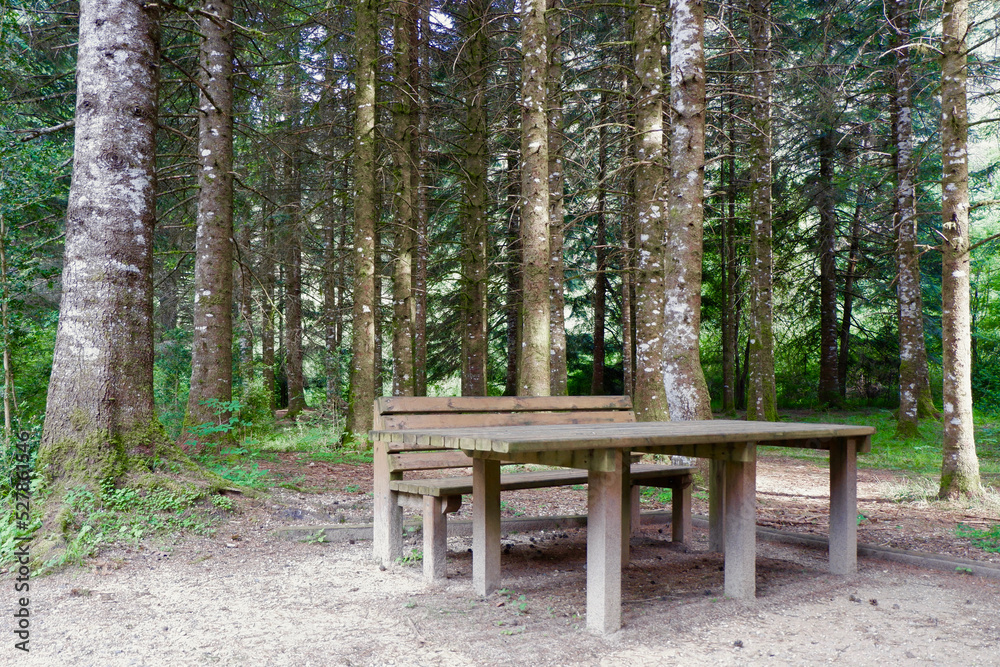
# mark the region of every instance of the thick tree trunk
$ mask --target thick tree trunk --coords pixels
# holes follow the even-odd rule
[[[489,128],[486,106],[486,85],[489,62],[488,53],[490,29],[488,2],[476,1],[468,3],[468,15],[463,25],[466,46],[463,52],[465,58],[466,102],[465,177],[463,199],[462,287],[461,294],[463,331],[462,340],[462,367],[461,390],[463,396],[487,396],[487,363],[488,357],[487,312],[488,264],[487,251],[488,229],[488,134]]]
[[[43,561],[65,546],[73,518],[62,504],[69,489],[87,488],[100,497],[101,483],[121,483],[132,471],[150,484],[163,472],[150,472],[158,459],[193,471],[193,465],[166,436],[155,415],[153,396],[153,305],[152,254],[155,211],[155,164],[159,59],[158,6],[114,0],[80,2],[74,165],[67,207],[62,294],[43,433],[35,469],[46,485],[45,525],[38,531],[32,557]]]
[[[398,0],[394,20],[394,45],[395,49],[396,99],[393,109],[395,140],[393,147],[397,184],[395,190],[396,209],[393,278],[393,326],[392,355],[393,359],[392,394],[398,396],[413,396],[415,387],[413,347],[415,308],[412,285],[416,237],[416,194],[414,187],[413,143],[416,128],[413,110],[416,91],[413,87],[414,55],[411,51],[411,26],[415,26],[417,10],[416,0]]]
[[[635,71],[639,84],[636,100],[636,158],[635,179],[637,256],[635,269],[636,291],[635,311],[636,321],[636,341],[634,410],[639,421],[662,421],[670,418],[664,391],[664,294],[663,240],[666,199],[665,169],[663,145],[663,88],[665,84],[661,66],[662,30],[661,8],[658,0],[649,3],[639,2],[633,19]]]
[[[670,187],[669,214],[666,228],[664,330],[664,378],[666,399],[670,418],[675,421],[711,419],[711,401],[700,361],[701,281],[703,257],[705,110],[704,12],[701,0],[671,0],[670,97],[671,116]]]
[[[523,0],[521,19],[522,49],[521,120],[521,207],[520,234],[522,258],[521,335],[518,371],[518,390],[521,395],[548,396],[550,381],[550,270],[548,163],[548,133],[546,88],[548,64],[546,13],[545,0]]]
[[[548,185],[549,207],[550,335],[550,394],[555,395],[566,395],[568,382],[567,373],[564,280],[564,260],[563,256],[565,207],[563,194],[564,184],[562,84],[562,62],[563,54],[562,41],[561,0],[547,0],[548,50],[547,96],[548,106]]]
[[[820,357],[818,399],[821,405],[833,406],[841,404],[837,380],[838,359],[836,269],[835,245],[837,225],[836,199],[834,189],[834,162],[836,147],[836,140],[833,130],[827,128],[819,138],[819,168],[817,207],[819,211],[818,246],[820,270]]]
[[[943,172],[942,185],[943,256],[942,261],[942,320],[944,428],[944,441],[940,496],[946,498],[980,494],[982,490],[975,446],[971,381],[971,340],[969,303],[970,257],[968,220],[969,208],[967,136],[968,124],[966,83],[967,72],[966,37],[968,29],[968,0],[944,0],[942,19],[942,75],[941,92],[942,112],[941,131]]]
[[[375,132],[376,72],[378,53],[378,0],[358,0],[355,6],[355,51],[358,59],[355,77],[355,128],[354,177],[355,181],[353,318],[352,359],[347,427],[344,434],[358,436],[366,434],[372,428],[376,379],[375,322],[377,302],[375,288],[375,226],[377,203]]]
[[[204,0],[199,24],[202,37],[200,47],[200,68],[201,90],[199,102],[198,180],[199,184],[195,263],[192,356],[192,367],[183,441],[219,445],[231,440],[231,433],[219,432],[197,437],[186,429],[206,423],[217,424],[228,422],[229,412],[222,407],[232,400],[233,210],[233,180],[232,173],[233,139],[232,132],[233,80],[232,5],[230,0]]]
[[[749,374],[747,404],[747,419],[773,421],[777,419],[774,368],[774,346],[772,304],[772,217],[771,194],[772,177],[771,94],[772,83],[771,62],[771,30],[770,3],[766,0],[748,0],[752,77],[749,149],[750,157],[750,268],[751,292],[749,346]]]
[[[923,311],[918,242],[918,222],[915,183],[916,166],[913,159],[914,142],[912,120],[912,78],[909,51],[905,46],[910,40],[910,13],[909,0],[892,0],[887,6],[896,60],[893,76],[894,94],[892,105],[894,126],[893,133],[896,180],[896,221],[897,309],[899,319],[900,379],[899,391],[900,403],[897,419],[897,433],[905,439],[918,436],[918,419],[933,414],[934,408],[930,387],[923,321]]]

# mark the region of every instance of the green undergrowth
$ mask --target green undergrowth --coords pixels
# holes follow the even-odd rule
[[[38,574],[65,565],[79,565],[105,548],[117,545],[136,544],[148,537],[185,533],[209,536],[223,517],[236,509],[233,501],[225,495],[208,494],[194,486],[136,488],[132,486],[117,487],[108,479],[96,489],[77,487],[66,490],[58,515],[59,529],[68,538],[65,546],[39,564]],[[7,509],[0,517],[0,563],[10,564],[14,551],[12,547],[20,537],[34,533],[42,527],[39,503],[32,504],[34,511],[29,527],[19,530]],[[45,491],[36,485],[33,495],[37,500],[45,499]]]
[[[202,466],[237,485],[251,489],[263,490],[277,486],[290,486],[299,490],[297,486],[272,474],[273,464],[278,461],[281,455],[297,453],[309,460],[334,464],[362,465],[372,463],[372,454],[370,450],[360,451],[342,445],[342,431],[337,422],[318,413],[306,412],[296,422],[277,427],[269,432],[257,433],[250,437],[240,438],[238,445],[206,447],[194,457]]]
[[[865,410],[783,414],[780,420],[811,423],[834,423],[871,426],[876,430],[872,438],[871,452],[858,455],[858,467],[901,471],[919,477],[935,477],[940,474],[943,452],[943,427],[940,421],[929,419],[920,421],[918,438],[903,439],[896,436],[896,420],[890,410]],[[1000,484],[1000,418],[993,415],[976,414],[976,434],[977,452],[984,483],[994,482],[994,487]],[[825,465],[829,458],[825,451],[777,447],[761,447],[762,453],[809,459]]]
[[[991,527],[983,528],[976,527],[961,523],[956,528],[956,536],[969,541],[974,546],[989,552],[996,553],[1000,553],[1000,523],[995,524]]]

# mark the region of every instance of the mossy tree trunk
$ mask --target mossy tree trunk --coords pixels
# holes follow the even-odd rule
[[[355,132],[354,168],[355,188],[354,221],[354,258],[352,364],[351,369],[347,429],[348,434],[365,434],[372,428],[376,379],[375,310],[377,306],[375,274],[377,197],[375,128],[376,114],[376,73],[378,57],[378,0],[359,0],[355,5],[355,51],[357,58],[355,74]]]
[[[230,403],[232,397],[233,219],[233,121],[232,117],[233,95],[233,7],[230,0],[204,0],[199,25],[201,34],[198,157],[198,206],[196,243],[191,381],[182,442],[196,438],[199,444],[223,444],[233,439],[229,431],[216,431],[206,435],[193,435],[188,428],[207,423],[220,424],[228,420],[228,412],[220,410],[220,404]]]
[[[663,25],[659,0],[651,2],[638,2],[633,20],[634,50],[634,71],[639,84],[635,100],[635,195],[636,217],[634,233],[636,237],[635,284],[635,346],[633,406],[639,421],[662,421],[669,418],[664,389],[663,363],[664,341],[663,236],[666,201],[665,166],[663,143],[663,88],[665,83],[661,63]]]
[[[965,495],[979,495],[982,490],[975,446],[971,380],[970,274],[968,162],[967,63],[966,35],[968,30],[968,0],[945,0],[942,15],[942,69],[941,102],[943,256],[942,261],[942,321],[944,428],[943,459],[939,493],[942,498],[955,498]]]
[[[522,69],[521,74],[521,195],[520,236],[522,259],[521,329],[518,371],[518,392],[522,395],[547,396],[550,392],[550,260],[548,154],[547,88],[548,60],[546,12],[546,0],[522,0],[521,12]]]
[[[152,248],[155,214],[155,158],[159,59],[158,11],[156,6],[119,0],[83,0],[80,5],[75,153],[67,211],[62,295],[44,427],[36,468],[46,486],[45,522],[37,536],[33,556],[42,559],[65,544],[63,501],[68,490],[83,487],[99,493],[101,484],[119,484],[131,475],[158,475],[153,469],[157,459],[181,463],[188,470],[192,465],[180,449],[166,437],[153,410],[153,311]]]
[[[704,8],[701,0],[671,0],[670,93],[671,132],[670,169],[671,196],[666,227],[664,327],[664,378],[667,406],[672,421],[712,419],[710,397],[700,360],[700,341],[704,206],[705,89],[704,34]]]
[[[562,0],[546,0],[547,8],[546,12],[548,59],[547,90],[548,116],[548,175],[549,217],[550,327],[550,394],[555,395],[566,395],[568,390],[564,279],[565,265],[563,249],[566,231],[565,216],[566,211],[563,193],[565,180],[564,171],[564,122],[562,84],[563,73],[562,18]]]
[[[462,279],[461,298],[462,320],[462,363],[461,392],[463,396],[486,396],[487,392],[488,339],[487,335],[488,241],[488,122],[486,102],[487,92],[486,86],[490,61],[488,52],[490,31],[489,2],[475,1],[466,4],[467,12],[461,24],[466,43],[462,65],[464,70],[466,129],[464,145],[464,174],[462,211]]]
[[[413,172],[417,166],[413,162],[416,124],[413,112],[418,93],[414,85],[415,58],[410,37],[417,20],[417,0],[398,0],[393,21],[394,27],[395,99],[392,110],[395,136],[393,151],[396,182],[395,194],[396,212],[394,226],[392,360],[392,393],[396,396],[413,396],[415,391],[414,346],[414,323],[416,315],[413,287],[413,271],[416,241],[416,192]]]
[[[899,386],[900,405],[897,418],[897,433],[905,439],[918,436],[918,419],[933,414],[934,408],[930,387],[923,321],[923,312],[918,241],[918,220],[916,204],[912,92],[912,77],[909,50],[911,14],[908,0],[894,0],[886,4],[896,62],[892,72],[894,94],[892,102],[894,157],[896,180],[895,204],[898,327],[900,355]]]
[[[747,418],[752,420],[773,421],[777,420],[776,391],[774,369],[772,207],[771,197],[772,171],[771,98],[772,94],[770,1],[765,0],[748,0],[748,13],[752,73],[749,150],[750,156],[750,254],[748,272],[751,284],[749,347],[749,380],[747,392]]]

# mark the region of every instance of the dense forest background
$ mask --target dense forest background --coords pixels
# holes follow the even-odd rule
[[[701,296],[700,360],[714,410],[745,411],[750,347],[752,206],[757,63],[748,17],[765,4],[770,37],[773,252],[774,377],[778,407],[898,406],[900,359],[897,283],[897,69],[901,52],[909,56],[914,169],[923,327],[932,387],[941,406],[941,9],[937,4],[903,3],[910,30],[902,40],[882,1],[775,2],[705,3],[705,82],[704,251]],[[484,387],[489,394],[518,393],[518,350],[523,348],[521,214],[524,63],[520,6],[512,2],[422,2],[376,6],[374,316],[377,393],[476,394],[470,327],[485,333]],[[294,401],[339,414],[346,410],[354,356],[357,232],[357,10],[366,4],[312,3],[236,3],[231,21],[233,57],[233,266],[232,403],[212,405],[218,415],[239,409],[245,420],[265,420]],[[553,393],[629,393],[635,380],[639,240],[635,102],[643,86],[634,49],[638,5],[565,1],[548,9],[549,195],[557,213],[550,224]],[[6,414],[23,428],[42,423],[58,318],[65,218],[72,163],[78,6],[73,2],[5,3],[0,18],[0,117],[0,233]],[[195,337],[196,238],[200,165],[199,124],[206,92],[199,57],[205,9],[162,3],[155,249],[155,398],[160,419],[174,437],[184,431]],[[997,3],[971,1],[968,49],[972,368],[975,407],[988,413],[1000,409],[1000,262],[995,254],[998,223],[998,29]],[[670,18],[665,6],[650,39],[663,45],[658,71],[669,81]],[[824,335],[834,336],[835,395],[823,390]],[[400,374],[400,349],[412,349],[412,372]],[[665,129],[672,123],[669,103],[663,104]]]

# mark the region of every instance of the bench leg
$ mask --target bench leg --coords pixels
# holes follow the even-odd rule
[[[436,582],[446,579],[447,525],[447,517],[446,513],[447,498],[431,496],[423,496],[423,570],[425,578],[428,582]]]
[[[631,535],[638,535],[641,529],[641,487],[637,485],[631,487],[629,495],[629,519],[627,532]],[[625,527],[623,524],[623,532],[626,532]]]
[[[688,543],[692,534],[691,530],[692,504],[692,479],[690,474],[676,478],[672,490],[671,538],[674,543]]]
[[[639,520],[639,487],[631,487],[629,456],[626,451],[623,459],[622,482],[621,527],[620,531],[621,539],[621,565],[624,569],[630,561],[630,539],[634,531],[638,530]]]
[[[588,476],[587,587],[587,629],[603,634],[616,632],[621,626],[622,516],[623,483],[622,478],[623,465],[628,465],[628,458],[623,456],[621,450],[598,450],[594,454]]]
[[[501,547],[500,496],[500,461],[473,458],[473,583],[475,592],[480,595],[487,595],[500,587],[500,551]]]
[[[725,538],[724,561],[724,594],[728,597],[739,599],[753,599],[755,595],[755,556],[756,546],[755,491],[756,445],[748,444],[747,448],[751,461],[727,461],[725,467]]]
[[[854,439],[845,439],[840,446],[832,446],[830,453],[830,467],[829,560],[830,571],[835,574],[845,575],[857,572],[857,504],[856,443]]]
[[[373,554],[376,561],[387,567],[402,557],[402,509],[398,504],[396,494],[389,489],[389,480],[402,478],[400,473],[390,473],[388,467],[388,451],[385,443],[375,441],[373,465],[374,470],[373,509]]]

